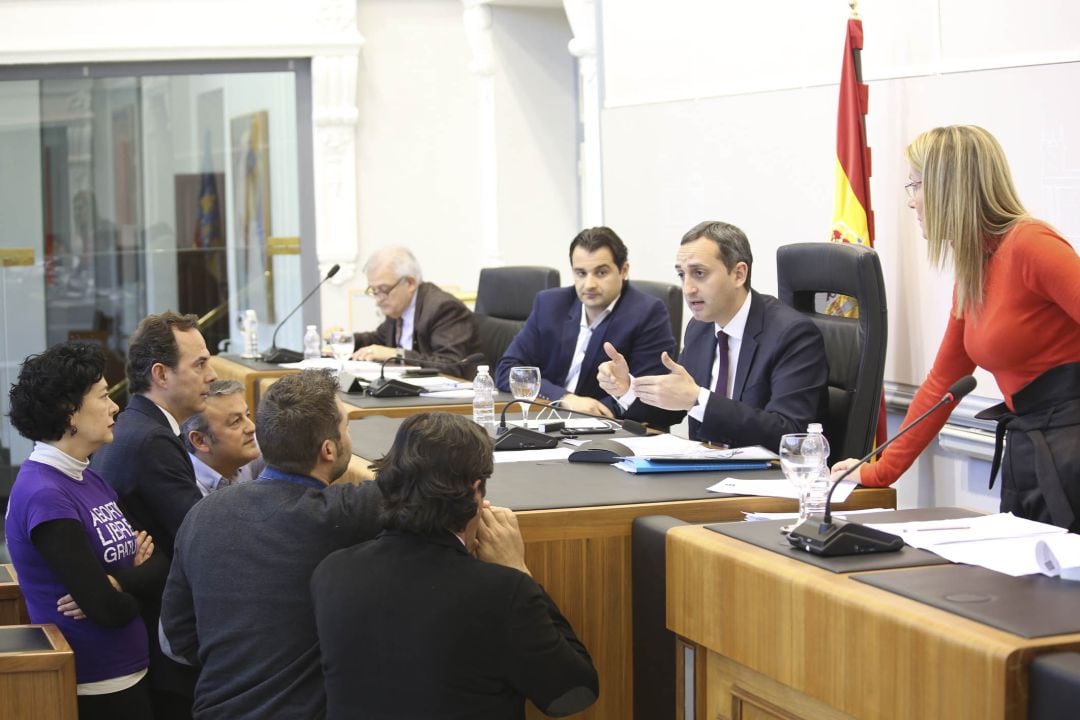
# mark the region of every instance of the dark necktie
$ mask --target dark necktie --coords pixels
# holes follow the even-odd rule
[[[403,326],[403,320],[399,318],[395,320],[394,327],[394,347],[401,347],[401,338]]]
[[[729,366],[729,352],[728,337],[725,332],[720,331],[716,333],[717,343],[717,353],[718,361],[716,381],[714,391],[722,396],[727,397],[727,382]]]

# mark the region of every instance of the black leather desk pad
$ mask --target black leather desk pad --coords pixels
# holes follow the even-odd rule
[[[417,396],[409,397],[385,398],[374,397],[360,393],[346,393],[338,393],[344,403],[366,410],[371,410],[425,406],[453,406],[472,405],[472,398],[452,397],[454,398]],[[510,393],[496,392],[494,399],[496,405],[507,403],[514,399]],[[408,382],[406,377],[403,381]]]
[[[42,629],[37,627],[0,627],[0,653],[32,652],[51,651],[53,647]]]
[[[950,564],[940,567],[924,568],[895,572],[862,573],[853,579],[1025,638],[1034,638],[1080,632],[1080,583],[1038,575],[1013,577],[976,566]]]
[[[253,371],[259,372],[282,371],[287,372],[291,370],[280,365],[263,362],[258,359],[254,359],[244,358],[239,355],[228,353],[221,353],[220,357],[245,367]]]
[[[14,578],[11,575],[7,568],[0,566],[0,583],[10,583],[14,582]]]
[[[729,494],[708,492],[706,488],[727,476],[729,471],[653,474],[630,474],[604,464],[570,463],[565,460],[497,463],[487,483],[487,498],[494,504],[508,507],[516,511],[636,504],[733,497]],[[355,455],[368,459],[380,458],[390,447],[401,419],[372,416],[350,422],[349,429]],[[786,482],[779,470],[739,472],[740,476],[775,479],[779,482]],[[617,438],[625,433],[595,436],[602,438]]]
[[[791,519],[768,521],[749,521],[711,524],[704,527],[719,533],[835,573],[846,573],[944,564],[948,562],[935,554],[905,545],[901,550],[896,552],[838,557],[824,557],[806,552],[792,546],[779,528],[792,523]],[[977,516],[979,513],[961,508],[944,507],[940,508],[924,508],[876,513],[860,513],[847,519],[861,523],[888,522],[902,522],[947,519]]]

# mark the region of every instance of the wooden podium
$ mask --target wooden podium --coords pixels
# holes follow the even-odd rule
[[[9,564],[0,564],[0,626],[28,624],[29,619],[18,581],[16,572],[13,566]]]
[[[830,720],[854,718],[938,718],[984,720],[1026,718],[1028,703],[1027,668],[1032,658],[1044,652],[1080,648],[1080,633],[1026,639],[857,581],[854,574],[834,573],[695,525],[671,529],[667,536],[667,626],[681,638],[677,652],[680,665],[678,717]]]
[[[75,665],[73,652],[55,625],[23,625],[0,627],[0,717],[22,720],[77,720],[78,715],[75,685]]]

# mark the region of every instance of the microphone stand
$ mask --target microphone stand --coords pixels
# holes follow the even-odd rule
[[[501,413],[499,424],[496,431],[495,450],[522,450],[554,448],[560,442],[560,438],[551,437],[543,433],[520,427],[507,427],[506,415],[511,405],[526,405],[552,409],[582,416],[600,419],[615,423],[632,434],[639,436],[647,435],[648,431],[642,424],[630,419],[617,420],[599,415],[570,409],[543,402],[516,399],[506,404]]]
[[[326,275],[293,309],[278,325],[273,333],[271,345],[261,356],[263,362],[275,364],[290,362],[298,362],[303,360],[303,354],[292,350],[276,347],[276,338],[281,328],[306,302],[313,294],[319,290],[324,283],[336,275],[340,268],[340,264],[335,264],[329,270]]]
[[[975,388],[976,380],[971,376],[965,376],[952,385],[947,393],[925,412],[881,445],[874,449],[836,479],[832,484],[826,498],[825,510],[823,516],[812,515],[794,527],[788,534],[788,540],[792,545],[809,553],[825,556],[838,556],[899,551],[905,542],[898,536],[860,524],[840,519],[832,519],[831,505],[833,493],[841,482],[913,428],[921,423],[945,404],[957,402]]]
[[[411,384],[398,379],[385,379],[385,368],[388,362],[401,362],[402,358],[394,356],[381,362],[380,376],[368,384],[367,392],[369,396],[382,398],[401,397],[412,397],[419,396],[424,389],[419,386]]]

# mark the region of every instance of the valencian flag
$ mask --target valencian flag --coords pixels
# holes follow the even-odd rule
[[[863,46],[863,30],[861,20],[854,16],[847,21],[847,32],[842,64],[837,122],[837,150],[835,170],[835,205],[830,239],[834,242],[854,243],[874,247],[874,222],[870,199],[871,156],[866,137],[865,117],[868,110],[868,86],[862,82],[861,63],[861,50]],[[858,310],[852,298],[838,295],[831,297],[827,309],[828,314],[857,317]],[[886,419],[883,397],[878,419],[877,442],[882,443],[886,436]]]

